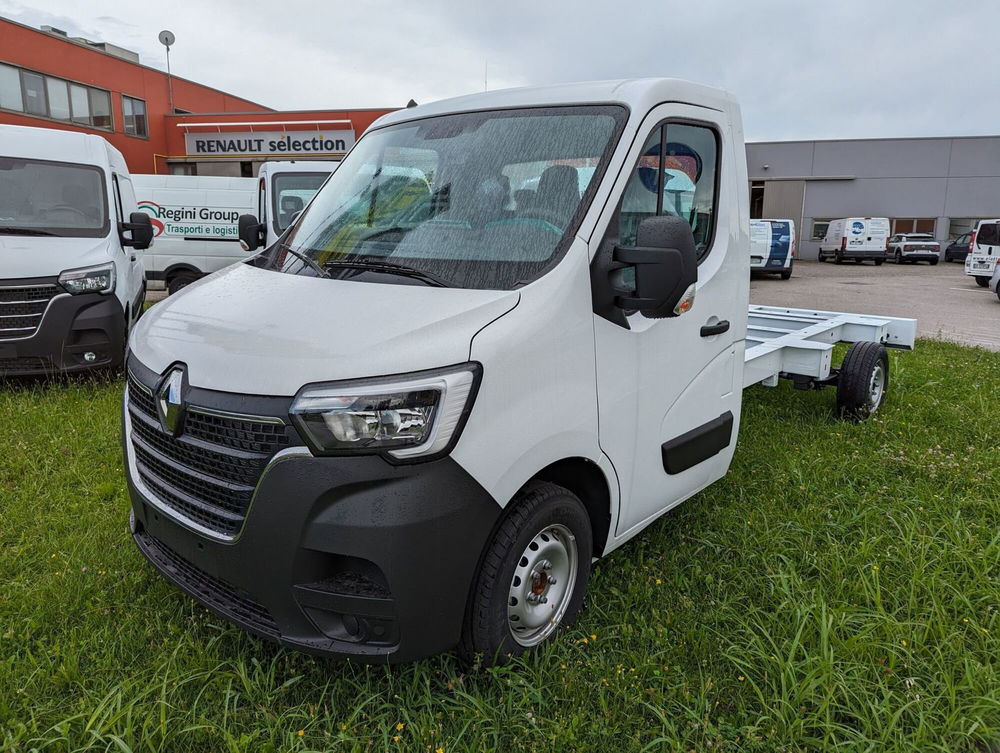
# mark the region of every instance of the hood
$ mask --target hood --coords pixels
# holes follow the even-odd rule
[[[0,235],[0,279],[12,279],[56,276],[62,271],[106,263],[112,259],[109,249],[109,236],[102,238],[76,238],[41,236]]]
[[[160,374],[174,362],[186,363],[190,385],[221,391],[291,397],[306,383],[405,373],[468,361],[472,338],[480,329],[517,306],[519,295],[516,291],[489,291],[357,282],[297,276],[237,264],[200,280],[155,306],[142,317],[130,336],[130,347],[137,360]]]

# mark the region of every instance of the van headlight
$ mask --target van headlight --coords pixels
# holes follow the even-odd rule
[[[399,461],[428,458],[446,452],[455,443],[471,408],[481,373],[481,366],[475,362],[452,368],[381,379],[344,381],[307,385],[299,391],[289,412],[292,422],[315,455],[369,454],[384,453]]]
[[[59,284],[71,294],[94,293],[110,293],[114,291],[115,285],[115,267],[113,263],[109,263],[98,266],[65,271],[60,274],[58,280]]]

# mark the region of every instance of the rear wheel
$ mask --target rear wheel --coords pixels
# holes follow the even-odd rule
[[[835,263],[838,264],[842,264],[844,261],[843,253],[841,251],[837,251],[835,254]]]
[[[837,390],[837,406],[839,417],[853,421],[863,421],[877,411],[884,401],[889,385],[889,365],[887,351],[881,343],[873,342],[857,342],[848,349],[840,368]]]
[[[792,269],[790,268],[787,270],[785,270],[780,273],[781,280],[787,280],[791,278],[792,274]]]
[[[193,272],[178,272],[167,281],[167,285],[168,295],[174,295],[188,285],[196,281],[199,278]]]
[[[824,262],[824,264],[827,260],[826,256],[821,252],[819,252],[817,257],[819,262]]]
[[[460,652],[467,661],[481,655],[487,664],[501,663],[511,656],[518,656],[547,640],[562,627],[572,623],[581,607],[589,578],[592,552],[592,535],[589,517],[580,500],[566,489],[547,482],[532,482],[517,495],[486,549],[474,583],[464,625]]]
[[[894,255],[894,263],[898,265],[902,263],[902,256],[900,251],[896,251]]]
[[[990,278],[982,276],[976,276],[975,279],[977,284],[981,287],[988,287]]]
[[[933,266],[937,265],[939,261],[940,260],[936,258],[932,258],[931,260],[930,258],[930,265]]]
[[[884,259],[875,259],[874,262],[875,266],[882,266]]]

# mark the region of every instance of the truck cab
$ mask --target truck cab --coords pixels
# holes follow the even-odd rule
[[[671,79],[645,79],[494,91],[402,110],[377,120],[276,243],[262,242],[259,218],[241,220],[241,238],[257,255],[191,286],[150,311],[132,337],[124,409],[123,444],[135,542],[165,577],[219,614],[258,635],[301,649],[365,661],[405,661],[450,649],[491,658],[524,653],[572,621],[581,607],[593,560],[611,553],[673,507],[727,473],[740,424],[749,283],[747,175],[740,108],[729,93]],[[262,211],[269,231],[282,204],[274,194]]]
[[[339,161],[301,161],[269,161],[262,164],[258,176],[256,215],[264,229],[264,244],[270,247],[288,228],[294,219],[306,206],[328,177],[339,166]]]
[[[152,227],[146,214],[139,213],[130,175],[121,153],[99,136],[51,129],[0,125],[0,377],[34,375],[112,367],[122,364],[128,332],[142,312],[144,296],[144,264],[142,251],[152,243]]]

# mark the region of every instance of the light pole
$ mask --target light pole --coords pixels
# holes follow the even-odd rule
[[[159,33],[158,38],[161,44],[165,45],[166,51],[167,77],[168,87],[168,98],[170,111],[172,115],[175,109],[174,106],[172,86],[172,81],[170,67],[170,60],[169,56],[170,46],[174,44],[175,40],[175,36],[170,30],[164,30]]]

